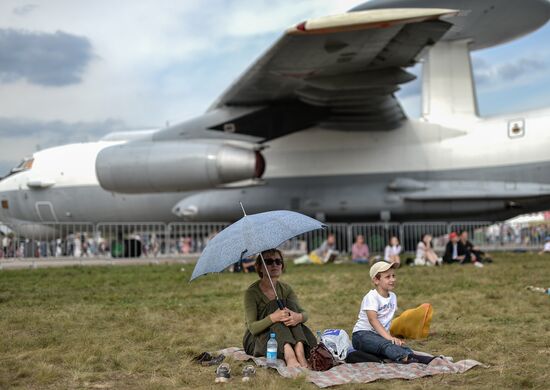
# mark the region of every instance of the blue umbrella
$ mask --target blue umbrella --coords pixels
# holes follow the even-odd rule
[[[327,227],[324,224],[312,218],[296,212],[284,210],[278,210],[256,214],[247,215],[226,228],[209,241],[198,261],[191,276],[191,280],[208,273],[221,272],[230,265],[242,259],[272,248],[276,248],[284,242],[293,237],[306,232]]]

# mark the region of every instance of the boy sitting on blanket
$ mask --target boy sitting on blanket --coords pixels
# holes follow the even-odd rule
[[[396,281],[395,271],[396,263],[392,264],[381,260],[370,268],[370,277],[375,287],[366,294],[362,301],[357,321],[354,327],[352,337],[352,344],[355,349],[372,354],[400,363],[420,363],[427,364],[434,358],[415,354],[412,350],[404,345],[404,341],[390,334],[390,326],[397,307],[396,295],[393,291]]]

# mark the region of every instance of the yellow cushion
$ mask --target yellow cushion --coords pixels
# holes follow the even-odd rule
[[[428,337],[433,311],[432,305],[428,303],[425,303],[416,308],[405,310],[401,315],[393,320],[390,330],[391,335],[407,339],[419,339]]]

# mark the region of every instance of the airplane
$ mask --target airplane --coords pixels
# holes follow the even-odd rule
[[[240,201],[250,213],[276,209],[292,209],[328,221],[489,220],[495,221],[550,208],[549,108],[483,118],[478,113],[470,52],[507,42],[542,27],[550,17],[550,3],[545,0],[372,0],[358,5],[347,13],[306,20],[291,27],[217,99],[203,115],[173,126],[144,132],[115,134],[96,142],[65,145],[36,152],[0,181],[0,220],[25,235],[43,235],[54,223],[89,222],[114,222],[232,221],[241,217]],[[422,117],[417,120],[407,118],[395,96],[401,85],[416,78],[404,69],[422,61]]]

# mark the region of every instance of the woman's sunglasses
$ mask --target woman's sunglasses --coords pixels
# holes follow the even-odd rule
[[[270,266],[274,264],[277,265],[281,265],[283,263],[282,259],[276,258],[278,259],[267,258],[269,259],[264,259],[265,264]]]

